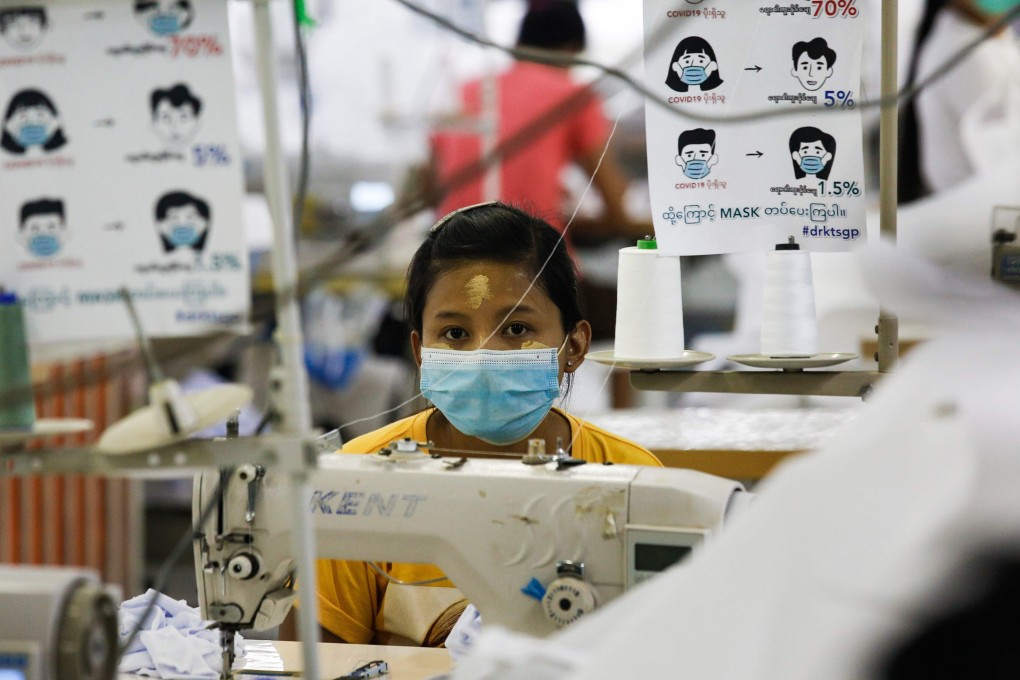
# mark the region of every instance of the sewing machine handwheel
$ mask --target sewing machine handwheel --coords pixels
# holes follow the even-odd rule
[[[565,626],[575,621],[586,613],[593,611],[597,605],[597,593],[594,587],[585,581],[571,577],[556,579],[548,588],[542,602],[543,608],[547,617],[561,627]]]

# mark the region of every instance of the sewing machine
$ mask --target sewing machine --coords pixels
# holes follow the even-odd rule
[[[412,443],[403,442],[380,454],[360,455],[322,454],[311,477],[312,499],[301,508],[288,501],[284,476],[250,464],[228,472],[200,474],[196,480],[193,508],[197,529],[193,548],[202,617],[220,622],[227,643],[237,629],[268,629],[282,622],[295,597],[292,580],[296,566],[289,538],[295,524],[292,509],[306,514],[312,525],[319,558],[435,563],[479,610],[487,623],[545,636],[674,563],[710,539],[752,497],[736,482],[689,470],[589,464],[568,458],[530,457],[531,466],[518,460],[432,458]]]
[[[117,605],[119,593],[100,584],[98,577],[92,570],[73,568],[3,565],[0,569],[0,678],[7,680],[110,680],[116,676],[117,626]]]

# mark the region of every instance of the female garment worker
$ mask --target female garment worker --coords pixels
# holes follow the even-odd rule
[[[581,316],[575,269],[558,232],[547,223],[507,204],[490,203],[455,211],[435,224],[409,266],[405,303],[414,357],[420,368],[422,392],[435,406],[346,443],[345,453],[372,453],[403,437],[432,442],[437,449],[454,449],[496,454],[525,453],[528,438],[543,438],[551,450],[560,440],[573,457],[592,462],[661,466],[649,451],[552,406],[566,377],[566,385],[589,349],[590,326]],[[319,615],[325,641],[440,646],[467,602],[434,565],[384,563],[377,566],[389,576],[404,583],[433,582],[429,585],[401,585],[381,575],[365,562],[322,560],[317,565]],[[504,370],[507,359],[515,363],[513,370]]]

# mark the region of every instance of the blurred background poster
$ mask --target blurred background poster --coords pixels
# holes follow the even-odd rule
[[[132,328],[118,289],[130,289],[146,331],[155,336],[194,335],[219,329],[243,329],[247,324],[250,291],[247,252],[242,223],[243,172],[238,141],[226,3],[202,0],[168,3],[142,0],[135,2],[75,2],[36,3],[0,41],[0,113],[4,114],[0,163],[0,281],[25,301],[28,331],[32,342],[133,336]]]

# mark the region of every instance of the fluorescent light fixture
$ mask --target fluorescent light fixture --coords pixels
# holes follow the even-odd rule
[[[386,208],[394,202],[395,196],[393,188],[388,182],[368,181],[360,181],[353,184],[350,191],[350,203],[356,212],[377,212]]]

